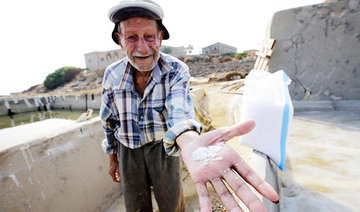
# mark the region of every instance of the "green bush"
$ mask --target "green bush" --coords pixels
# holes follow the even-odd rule
[[[220,55],[223,57],[227,57],[225,56],[233,57],[234,53],[225,53]]]
[[[236,53],[232,56],[235,58],[246,58],[248,55],[248,53],[244,52],[240,53]]]
[[[54,72],[48,75],[45,80],[44,82],[44,86],[49,89],[51,90],[56,88],[64,84],[73,80],[77,74],[78,74],[84,69],[82,69],[75,67],[63,67],[59,69],[58,69]]]

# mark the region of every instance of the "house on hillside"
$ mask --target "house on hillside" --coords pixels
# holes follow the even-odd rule
[[[218,42],[218,43],[213,44],[209,46],[202,48],[202,53],[203,55],[216,54],[220,55],[222,54],[231,53],[235,53],[237,52],[237,48],[232,46],[228,45]]]
[[[112,63],[125,57],[126,56],[125,52],[120,49],[115,49],[117,50],[103,51],[96,51],[84,54],[85,60],[86,68],[88,71],[92,71],[98,68],[101,68],[106,67]],[[163,52],[171,55],[175,57],[184,57],[187,55],[187,51],[185,47],[182,46],[180,47],[162,46],[159,50]]]
[[[184,47],[183,46],[179,47],[165,46],[161,46],[160,49],[161,52],[171,55],[178,58],[181,57],[185,57],[187,54],[187,49]]]
[[[257,49],[251,49],[249,50],[244,50],[243,52],[250,54],[251,54],[258,51]]]
[[[88,71],[92,71],[98,68],[106,67],[112,63],[125,57],[125,53],[120,49],[115,49],[117,50],[103,51],[96,51],[84,54],[86,67]]]

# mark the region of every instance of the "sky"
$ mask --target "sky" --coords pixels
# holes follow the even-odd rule
[[[109,20],[107,15],[110,8],[118,4],[120,0],[108,0],[102,1],[96,0],[18,0],[16,1],[0,1],[0,8],[0,95],[8,95],[15,92],[20,92],[43,82],[47,75],[64,66],[86,67],[85,63],[84,54],[95,51],[105,51],[120,48],[111,40],[111,34],[114,24]],[[164,18],[163,22],[170,34],[170,39],[161,44],[175,47],[192,45],[195,50],[201,51],[201,48],[220,42],[236,47],[239,52],[250,49],[259,49],[266,32],[266,28],[275,12],[296,7],[322,3],[323,0],[250,0],[245,1],[237,0],[225,0],[221,1],[209,0],[157,0],[156,2],[161,5],[164,11]]]

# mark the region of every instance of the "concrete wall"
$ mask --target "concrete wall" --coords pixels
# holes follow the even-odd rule
[[[8,109],[9,109],[14,113],[20,113],[34,111],[38,109],[39,106],[42,110],[46,106],[47,108],[51,108],[50,107],[55,100],[56,98],[60,98],[61,97],[50,96],[44,97],[39,96],[35,97],[31,97],[11,98],[0,98],[0,116],[8,115]]]
[[[334,2],[321,4],[281,11],[274,14],[268,36],[276,40],[276,44],[269,65],[270,71],[284,70],[293,81],[290,87],[290,91],[291,95],[294,100],[360,100],[360,1],[356,0],[345,0]]]
[[[336,110],[343,110],[360,111],[360,100],[334,100],[312,101],[308,101],[293,101],[294,109],[296,112],[301,111],[313,111]],[[93,96],[90,94],[86,95],[74,95],[63,97],[54,97],[51,104],[54,109],[65,109],[86,110],[86,108],[94,109],[99,110],[101,106],[101,95],[99,94]],[[34,99],[29,97],[28,102],[33,106],[29,106],[26,104],[24,99],[17,100],[18,103],[15,104],[13,99],[8,100],[12,112],[21,113],[33,111],[38,110],[34,103]],[[0,100],[0,116],[7,116],[8,112],[7,108],[4,103],[4,99]],[[43,111],[43,105],[42,108]]]
[[[96,118],[88,122],[82,123],[75,123],[68,131],[61,133],[54,132],[54,136],[40,138],[33,141],[6,149],[0,149],[0,211],[102,211],[106,208],[117,198],[121,195],[119,184],[113,183],[107,173],[108,165],[108,158],[101,148],[101,142],[104,137],[99,118]]]
[[[101,103],[101,95],[99,94],[86,94],[84,95],[71,95],[60,98],[58,98],[54,101],[53,106],[56,109],[69,109],[71,106],[71,109],[84,109],[88,108],[95,109],[100,109]]]
[[[44,106],[47,105],[47,108],[60,109],[75,109],[84,110],[88,108],[95,109],[100,109],[101,105],[101,94],[85,94],[83,95],[56,96],[44,97],[39,97],[17,98],[4,98],[0,99],[0,116],[8,115],[8,106],[11,110],[11,112],[18,113],[22,113],[27,112],[34,111],[38,110],[39,105],[41,110],[44,110]],[[39,104],[39,99],[43,103]]]
[[[18,113],[23,112],[27,112],[36,110],[35,104],[34,103],[34,99],[27,99],[27,102],[31,105],[26,104],[25,100],[23,98],[19,99],[9,98],[3,98],[1,99],[0,100],[0,115],[7,115],[8,113],[8,109],[10,108],[12,112]]]

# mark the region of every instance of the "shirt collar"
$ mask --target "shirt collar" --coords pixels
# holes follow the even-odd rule
[[[160,56],[158,61],[153,70],[153,80],[157,83],[159,83],[163,75],[164,75],[171,71],[173,68],[166,60],[165,54],[164,56],[160,51]]]
[[[174,68],[166,61],[166,57],[163,53],[159,52],[160,57],[159,58],[157,63],[152,71],[152,80],[154,80],[158,84],[161,80],[162,76],[166,74],[172,70]],[[133,74],[132,70],[135,68],[129,63],[127,56],[124,61],[126,65],[126,68],[121,80],[120,85],[120,89],[131,89],[133,86]]]

